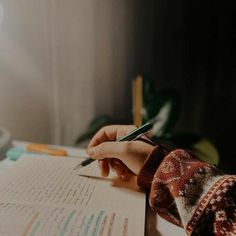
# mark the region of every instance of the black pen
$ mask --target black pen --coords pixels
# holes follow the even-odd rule
[[[157,118],[155,117],[143,125],[136,129],[135,129],[128,134],[121,138],[116,141],[120,142],[125,141],[130,141],[135,140],[139,138],[152,129],[153,125],[157,122]],[[74,169],[74,170],[86,166],[95,161],[96,161],[96,159],[88,158],[86,159],[77,165]]]

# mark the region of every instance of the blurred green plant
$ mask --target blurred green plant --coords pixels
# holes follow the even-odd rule
[[[196,134],[190,133],[175,133],[174,129],[179,117],[181,110],[181,98],[177,91],[172,89],[165,89],[156,91],[153,82],[149,78],[144,78],[143,83],[143,109],[142,113],[143,123],[147,122],[147,121],[156,116],[158,118],[158,122],[154,126],[151,135],[151,139],[155,142],[159,142],[168,143],[168,145],[188,149],[194,153],[200,160],[213,164],[218,165],[219,161],[219,155],[217,150],[215,146],[207,139]],[[102,127],[106,125],[115,124],[128,124],[128,118],[126,121],[122,120],[118,120],[114,118],[107,115],[100,115],[91,121],[86,131],[79,136],[76,141],[76,145],[79,145],[83,142],[92,138],[93,135]]]

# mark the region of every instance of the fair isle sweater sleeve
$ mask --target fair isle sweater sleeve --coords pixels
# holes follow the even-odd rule
[[[197,160],[191,153],[181,149],[177,149],[169,153],[157,146],[149,156],[138,176],[138,183],[140,186],[150,190],[150,196],[149,200],[151,208],[164,218],[171,222],[185,228],[187,235],[236,235],[236,175],[222,175],[215,167]]]

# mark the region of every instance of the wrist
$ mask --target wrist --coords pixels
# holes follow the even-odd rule
[[[169,152],[166,148],[161,145],[157,145],[149,154],[144,163],[140,171],[139,170],[137,181],[139,186],[144,188],[146,189],[150,189],[150,188],[154,175],[160,164],[164,158]]]

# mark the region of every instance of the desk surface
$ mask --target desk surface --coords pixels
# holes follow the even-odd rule
[[[147,210],[146,231],[146,235],[149,236],[170,236],[168,235],[177,236],[182,236],[186,235],[184,230],[181,228],[170,223],[162,218],[157,214],[153,213],[149,206],[148,208],[147,206]],[[76,148],[66,147],[62,147],[65,149],[69,152],[73,154],[73,156],[86,156],[86,152],[84,150]],[[7,158],[1,161],[0,162],[0,171],[2,171],[13,165],[14,165],[15,161],[12,161]],[[25,148],[28,143],[24,142],[14,141],[12,146],[18,147]],[[58,146],[56,147],[60,147],[62,146]]]

